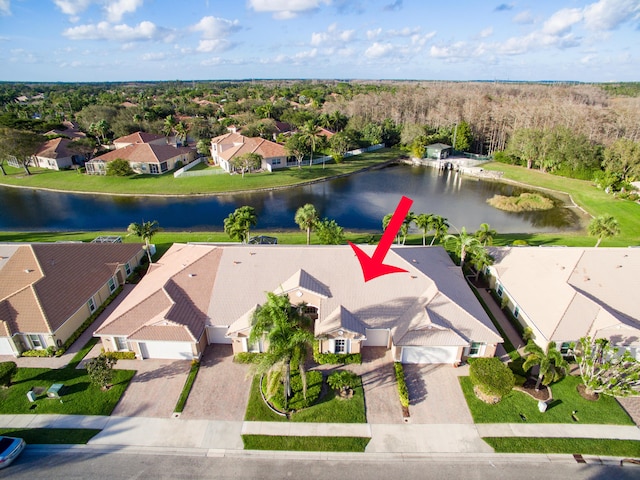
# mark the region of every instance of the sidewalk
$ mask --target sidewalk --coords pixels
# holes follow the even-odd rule
[[[484,424],[466,425],[444,424],[426,425],[406,424],[341,424],[266,422],[243,422],[126,417],[80,416],[70,415],[0,415],[0,428],[93,428],[103,430],[88,443],[93,446],[124,446],[174,449],[178,448],[215,450],[219,452],[243,450],[242,434],[301,436],[351,436],[372,438],[365,453],[440,454],[486,454],[494,451],[483,441],[481,437],[551,437],[624,439],[640,441],[640,429],[633,426],[604,425],[544,424]]]

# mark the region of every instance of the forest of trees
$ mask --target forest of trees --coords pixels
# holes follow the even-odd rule
[[[99,144],[139,130],[169,135],[204,145],[213,137],[226,132],[229,125],[241,126],[245,135],[275,138],[285,145],[286,137],[277,137],[279,122],[290,124],[303,135],[315,127],[323,127],[341,134],[331,143],[314,144],[314,150],[329,153],[338,159],[347,148],[384,142],[388,145],[399,145],[418,157],[427,144],[438,142],[453,144],[457,150],[484,155],[494,155],[497,160],[519,164],[551,173],[588,179],[599,178],[605,187],[619,188],[640,177],[640,84],[565,84],[462,82],[361,82],[272,80],[233,82],[152,82],[89,84],[0,84],[0,126],[43,133],[61,125],[62,120],[73,120]]]

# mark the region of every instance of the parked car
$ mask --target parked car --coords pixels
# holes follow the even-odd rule
[[[24,440],[20,438],[8,437],[4,436],[0,436],[0,468],[7,467],[22,451],[25,448],[26,444]]]

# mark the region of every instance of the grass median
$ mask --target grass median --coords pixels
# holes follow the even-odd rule
[[[1,428],[0,435],[3,435],[12,437],[23,438],[27,444],[87,444],[89,440],[99,433],[102,430],[96,429],[51,428],[35,428],[31,429],[17,428]]]
[[[349,452],[364,452],[371,438],[355,437],[320,437],[316,436],[312,437],[284,436],[249,435],[242,435],[245,450],[265,450],[288,451],[305,451],[314,452],[318,451]]]
[[[623,457],[640,457],[640,441],[630,440],[608,439],[576,438],[517,437],[484,437],[483,440],[491,446],[498,453],[521,453],[544,454],[576,454]]]

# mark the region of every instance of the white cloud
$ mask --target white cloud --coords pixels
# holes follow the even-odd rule
[[[411,36],[419,33],[421,29],[420,27],[416,27],[410,28],[411,27],[406,27],[400,30],[389,30],[386,32],[389,36],[394,37],[409,37]]]
[[[0,0],[0,15],[6,16],[11,15],[10,0]]]
[[[92,0],[54,0],[55,5],[65,14],[73,17],[77,17],[78,15],[86,10],[92,2]]]
[[[366,33],[367,39],[372,40],[378,37],[382,32],[382,28],[378,28],[374,30],[368,30]]]
[[[229,40],[225,39],[204,39],[199,42],[199,46],[195,49],[199,52],[207,53],[214,52],[223,52],[230,49],[234,46]]]
[[[295,18],[298,14],[318,9],[322,4],[329,5],[331,4],[331,0],[249,0],[249,6],[254,10],[258,12],[272,12],[275,19],[288,19]]]
[[[480,38],[486,38],[492,35],[493,33],[493,27],[489,27],[487,28],[482,30],[479,34]]]
[[[411,39],[411,44],[417,47],[422,47],[430,40],[435,37],[437,32],[433,31],[422,35],[417,34],[412,36]]]
[[[577,9],[563,9],[556,12],[544,23],[542,31],[546,34],[551,35],[559,35],[568,32],[572,27],[574,25],[583,19],[583,14],[581,9]]]
[[[143,61],[161,61],[165,59],[167,55],[163,52],[149,52],[151,53],[146,53],[141,56],[143,57],[141,57]]]
[[[395,48],[392,44],[388,43],[384,43],[374,42],[370,47],[366,49],[364,55],[369,58],[380,58],[388,55],[393,52],[394,52]]]
[[[599,31],[616,29],[620,25],[626,21],[631,20],[637,21],[640,16],[640,3],[636,0],[601,0],[597,2],[589,5],[584,8],[584,18],[585,26],[591,30]]]
[[[528,9],[517,14],[513,19],[514,22],[520,24],[530,24],[534,22],[534,19],[532,14]]]
[[[350,41],[355,37],[355,30],[338,30],[337,24],[335,23],[329,26],[326,32],[316,32],[312,33],[311,41],[311,45],[316,46],[322,46],[326,47],[330,46],[341,45]]]
[[[226,36],[240,29],[238,20],[233,21],[222,18],[210,16],[205,16],[198,23],[190,28],[194,31],[198,31],[202,32],[202,37],[206,39],[218,39]]]
[[[117,22],[121,21],[123,15],[127,13],[131,13],[135,12],[138,8],[142,6],[144,0],[118,0],[107,2],[104,8],[107,14],[107,19],[111,22]]]
[[[170,37],[165,29],[157,27],[154,23],[148,21],[144,21],[133,27],[125,24],[115,25],[103,21],[96,24],[90,24],[69,28],[64,31],[63,35],[72,40],[113,40],[123,42],[127,42],[149,40],[169,39]]]

